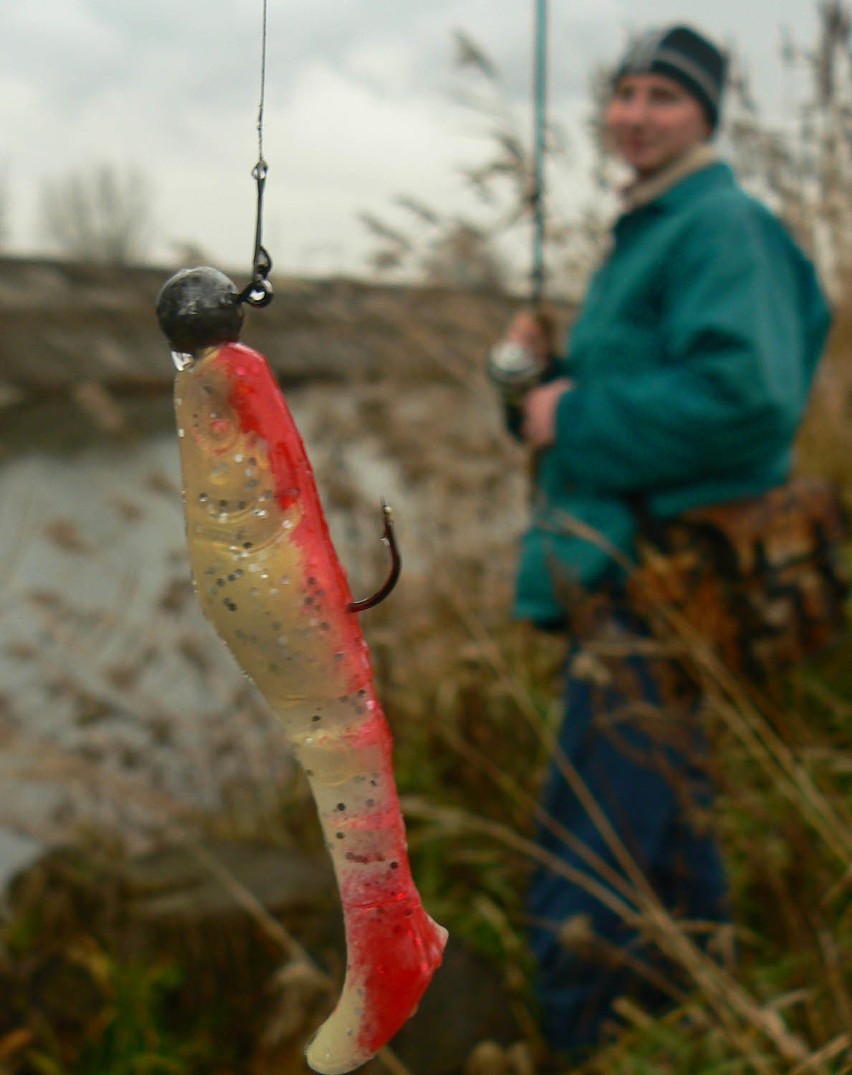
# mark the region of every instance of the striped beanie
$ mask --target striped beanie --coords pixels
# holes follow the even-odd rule
[[[643,74],[661,74],[677,82],[700,102],[712,129],[717,126],[727,64],[726,57],[715,45],[692,29],[685,26],[676,26],[648,32],[633,41],[613,76],[613,86],[624,76]]]

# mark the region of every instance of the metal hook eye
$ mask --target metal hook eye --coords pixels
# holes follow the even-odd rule
[[[273,290],[272,285],[269,280],[265,279],[252,281],[238,297],[240,302],[244,302],[253,307],[260,308],[267,306],[272,301],[273,295]]]

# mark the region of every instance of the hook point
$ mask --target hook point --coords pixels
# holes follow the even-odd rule
[[[382,542],[388,547],[391,557],[391,566],[389,574],[384,584],[370,597],[360,600],[351,602],[348,607],[349,611],[357,613],[373,608],[384,600],[394,589],[401,573],[401,559],[395,536],[393,525],[393,514],[392,509],[385,499],[381,497],[381,505],[384,522],[384,528],[381,538]]]

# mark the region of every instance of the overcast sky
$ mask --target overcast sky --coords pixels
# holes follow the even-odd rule
[[[38,194],[44,180],[103,163],[142,171],[151,183],[154,206],[150,256],[168,262],[176,243],[191,242],[203,248],[213,263],[230,270],[249,263],[253,238],[255,193],[249,173],[257,155],[256,139],[262,0],[5,0],[0,45],[0,172],[8,204],[8,246],[19,253],[44,249]],[[464,30],[497,63],[522,122],[529,116],[534,2],[525,0],[269,0],[268,55],[264,148],[269,166],[265,239],[280,272],[361,273],[369,240],[357,214],[363,211],[383,214],[397,194],[412,194],[442,208],[464,205],[459,166],[476,158],[477,124],[453,99],[453,31]],[[779,60],[782,27],[807,44],[817,31],[816,0],[701,0],[550,0],[550,110],[570,125],[582,114],[591,67],[617,59],[629,31],[673,21],[687,21],[724,43],[735,43],[749,66],[758,98],[768,113],[778,114],[791,101]]]

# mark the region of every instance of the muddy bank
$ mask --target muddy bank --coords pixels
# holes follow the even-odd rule
[[[518,302],[501,294],[371,284],[348,279],[302,280],[274,276],[275,297],[270,307],[248,311],[244,341],[265,352],[282,382],[388,377],[431,379],[467,377]],[[163,340],[155,323],[154,306],[161,285],[179,267],[137,268],[82,265],[58,261],[0,258],[0,312],[4,328],[0,343],[0,384],[25,392],[58,391],[93,382],[115,388],[167,385],[171,377]]]

